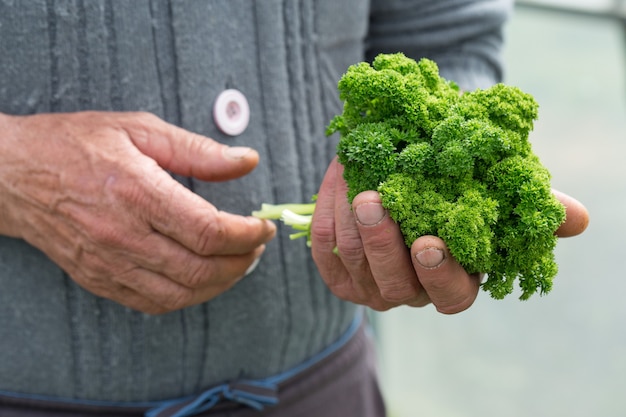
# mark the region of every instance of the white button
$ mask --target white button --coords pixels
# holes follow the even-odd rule
[[[218,128],[224,133],[231,136],[237,136],[244,132],[249,123],[250,113],[249,105],[247,99],[240,91],[233,89],[228,89],[219,94],[214,104],[213,111],[213,118]]]

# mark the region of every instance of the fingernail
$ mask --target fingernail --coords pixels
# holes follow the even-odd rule
[[[243,159],[246,155],[252,151],[252,149],[248,147],[241,147],[235,146],[237,147],[229,147],[225,148],[224,153],[225,156],[230,159],[238,160]]]
[[[416,254],[416,260],[421,266],[425,268],[432,269],[437,267],[441,265],[445,258],[445,254],[441,249],[434,247],[430,247],[424,249]]]
[[[364,203],[356,206],[355,211],[357,221],[361,224],[365,226],[373,226],[381,222],[385,216],[385,211],[380,203]]]
[[[253,272],[256,269],[260,262],[261,258],[261,256],[257,257],[245,272],[244,276],[246,276]]]

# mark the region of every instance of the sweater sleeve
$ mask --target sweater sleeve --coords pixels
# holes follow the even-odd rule
[[[463,90],[472,90],[478,88],[485,88],[503,79],[504,66],[501,54],[503,43],[503,26],[512,12],[513,0],[480,0],[476,1],[462,0],[372,0],[369,31],[367,42],[367,59],[372,59],[379,53],[402,52],[415,59],[426,57],[437,62],[442,76],[456,82]]]

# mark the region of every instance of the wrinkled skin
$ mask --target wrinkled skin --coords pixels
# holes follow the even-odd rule
[[[223,212],[179,184],[166,171],[210,181],[223,181],[243,176],[252,170],[258,162],[258,153],[247,148],[232,148],[168,124],[152,115],[144,113],[81,112],[69,114],[45,114],[19,117],[0,115],[0,234],[24,239],[45,253],[80,285],[95,294],[147,313],[162,313],[182,308],[211,299],[234,285],[264,250],[264,245],[275,235],[275,226],[270,222]]]
[[[401,305],[422,306],[432,303],[439,312],[447,314],[458,313],[470,307],[476,299],[482,277],[478,274],[468,274],[450,254],[444,242],[435,236],[423,236],[416,240],[408,251],[399,228],[382,207],[378,193],[374,191],[365,191],[355,197],[351,207],[346,197],[347,187],[342,175],[343,167],[334,159],[329,167],[319,192],[311,233],[313,256],[328,286],[338,297],[382,311]],[[583,205],[568,195],[554,190],[555,195],[566,207],[567,219],[557,232],[558,237],[574,236],[583,232],[588,225],[588,213]],[[332,252],[336,246],[339,257]]]

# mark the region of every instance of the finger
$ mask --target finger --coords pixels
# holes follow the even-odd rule
[[[87,281],[79,279],[75,281],[83,288],[100,297],[105,298],[132,309],[149,314],[161,314],[170,310],[152,301],[133,289],[121,284],[112,282],[110,280],[102,281],[94,284],[93,280],[89,280],[89,286],[86,285]]]
[[[261,257],[265,249],[263,244],[250,252],[238,255],[216,255],[207,257],[201,256],[184,248],[178,244],[156,233],[154,233],[142,241],[142,248],[136,250],[129,254],[131,260],[140,267],[162,275],[172,281],[192,289],[200,289],[210,286],[220,286],[224,284],[233,283],[243,277],[252,264]]]
[[[335,207],[336,191],[335,186],[337,179],[337,164],[335,158],[329,165],[324,176],[317,195],[316,206],[312,217],[311,234],[312,245],[311,250],[314,258],[318,257],[323,259],[336,247],[335,224]]]
[[[134,310],[136,310],[146,314],[155,315],[163,314],[171,311],[173,311],[163,306],[158,304],[134,290],[123,286],[115,295],[109,297],[105,296],[105,298],[108,298],[118,303]]]
[[[163,312],[177,310],[192,305],[193,299],[193,289],[181,285],[170,280],[166,277],[158,273],[138,267],[130,270],[120,275],[114,277],[116,283],[131,291],[120,292],[114,295],[121,299],[122,304],[131,306],[130,294],[137,294],[141,299],[146,300],[154,306],[154,311],[159,310]]]
[[[370,267],[367,260],[356,221],[349,202],[347,198],[348,187],[343,178],[343,166],[336,162],[336,173],[334,206],[335,232],[338,252],[344,266],[350,275],[357,278],[357,283],[363,288],[369,288],[372,290],[376,287],[370,272]]]
[[[354,302],[364,304],[377,311],[385,311],[399,304],[385,299],[382,294],[374,275],[375,270],[381,273],[381,268],[375,269],[377,266],[373,264],[381,259],[375,255],[370,260],[355,217],[346,196],[348,190],[345,182],[342,178],[337,181],[336,192],[339,197],[336,199],[335,210],[337,242],[337,247],[340,258],[351,279]],[[343,172],[343,167],[339,166],[338,173]]]
[[[410,253],[405,244],[404,239],[398,226],[389,216],[387,212],[383,207],[378,193],[374,191],[368,191],[358,194],[353,201],[353,211],[356,217],[359,232],[372,275],[383,299],[396,305],[410,303],[427,303],[427,297],[417,279],[410,257]]]
[[[376,310],[384,310],[392,307],[382,299],[373,279],[366,260],[354,218],[350,211],[350,206],[347,200],[346,193],[347,189],[342,177],[342,168],[335,158],[329,166],[321,185],[312,224],[312,255],[325,282],[334,294],[340,298],[360,304],[365,304]],[[338,254],[333,253],[336,247]]]
[[[423,236],[416,240],[411,247],[412,261],[420,282],[438,311],[447,314],[452,314],[460,312],[470,307],[476,299],[480,283],[480,278],[478,274],[469,275],[463,268],[451,255],[445,244],[440,238],[433,236]]]
[[[337,175],[337,165],[334,160],[329,166],[321,183],[311,224],[311,254],[327,285],[331,288],[336,288],[342,286],[342,282],[347,273],[340,259],[334,252],[337,245],[335,230],[335,203],[336,193],[335,186]]]
[[[139,267],[135,268],[115,277],[116,283],[131,289],[164,311],[173,311],[201,303],[207,301],[228,290],[245,276],[246,271],[261,255],[263,248],[248,255],[210,258],[210,263],[214,264],[211,268],[218,271],[216,275],[207,275],[201,281],[201,285],[190,287],[175,281],[161,273]]]
[[[258,165],[259,154],[251,148],[243,147],[230,147],[205,137],[167,123],[155,116],[148,113],[128,113],[124,116],[130,121],[124,126],[135,146],[143,153],[156,161],[162,168],[184,176],[189,176],[208,181],[218,181],[238,178],[248,173]]]
[[[557,236],[562,237],[570,237],[578,235],[584,232],[589,223],[589,214],[584,205],[574,198],[557,190],[553,190],[553,194],[559,199],[566,209],[566,221],[560,226],[556,232]]]
[[[273,238],[277,229],[273,222],[249,216],[241,216],[217,210],[213,205],[187,189],[170,177],[151,187],[151,192],[145,192],[147,201],[143,203],[145,219],[155,230],[180,243],[185,247],[200,255],[235,255],[248,253]]]
[[[156,307],[154,309],[162,312],[179,310],[194,305],[204,302],[222,293],[234,285],[239,280],[226,281],[200,289],[193,289],[177,283],[158,273],[138,267],[122,276],[116,277],[116,280],[129,288]]]

